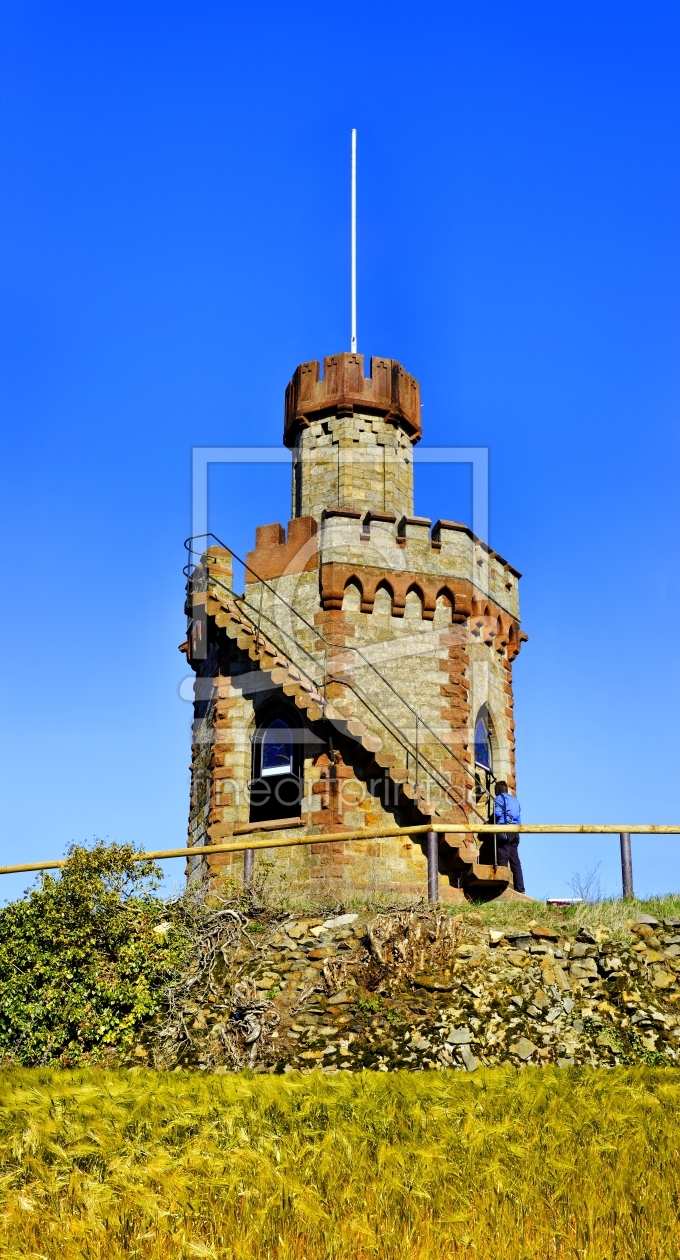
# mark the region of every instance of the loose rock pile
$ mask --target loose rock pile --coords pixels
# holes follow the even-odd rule
[[[630,940],[613,942],[604,927],[573,933],[528,923],[526,927],[484,928],[480,917],[414,910],[374,915],[347,913],[329,919],[293,918],[266,925],[241,917],[235,932],[233,914],[225,941],[211,944],[212,966],[197,970],[172,1001],[172,1016],[147,1029],[128,1063],[167,1068],[190,1067],[221,1072],[251,1067],[254,1071],[427,1070],[450,1068],[473,1071],[480,1065],[512,1064],[609,1065],[641,1062],[672,1065],[680,1062],[680,919],[657,920],[644,915],[629,923]]]

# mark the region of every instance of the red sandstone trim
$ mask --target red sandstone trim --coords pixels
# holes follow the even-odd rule
[[[354,409],[383,416],[386,421],[402,427],[414,443],[420,440],[421,428],[419,384],[396,360],[372,357],[370,376],[364,377],[364,355],[343,353],[324,358],[324,375],[321,379],[318,360],[299,365],[286,389],[284,424],[284,445],[292,447],[300,429],[308,426],[310,419],[332,413],[339,415],[352,415]]]
[[[423,602],[423,620],[433,620],[438,598],[442,595],[450,601],[453,611],[452,620],[460,623],[470,618],[470,631],[487,644],[493,644],[499,655],[513,659],[520,652],[521,643],[529,637],[521,630],[519,623],[490,599],[482,601],[476,588],[466,579],[443,579],[437,576],[352,565],[332,563],[321,565],[321,599],[325,610],[342,610],[345,588],[353,582],[361,591],[361,612],[372,612],[378,588],[388,589],[392,598],[392,615],[398,617],[404,616],[406,596],[410,590],[417,590]]]
[[[288,538],[279,522],[256,527],[256,548],[246,554],[246,583],[252,583],[259,579],[271,580],[284,574],[293,574],[315,570],[318,563],[317,522],[310,516],[294,518],[288,522]]]

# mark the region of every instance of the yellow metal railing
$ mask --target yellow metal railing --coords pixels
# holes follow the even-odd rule
[[[234,842],[184,848],[155,850],[136,854],[133,860],[138,861],[201,856],[222,853],[233,853],[273,848],[355,841],[434,833],[438,835],[451,834],[501,834],[594,834],[628,836],[632,834],[667,835],[680,834],[680,825],[640,824],[500,824],[474,825],[437,823],[437,825],[425,824],[401,828],[393,825],[314,835],[307,833],[281,837],[268,836],[259,828],[241,836]],[[62,868],[67,864],[67,858],[19,865],[0,866],[0,875]]]

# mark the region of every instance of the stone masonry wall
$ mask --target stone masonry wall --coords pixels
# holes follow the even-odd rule
[[[348,417],[330,416],[313,422],[297,436],[293,454],[293,476],[292,513],[294,517],[310,516],[319,521],[324,509],[332,506],[391,513],[400,517],[413,515],[413,460],[411,440],[401,429],[379,417],[356,413]]]
[[[213,628],[205,659],[197,664],[192,800],[189,834],[189,845],[220,843],[244,833],[249,821],[248,783],[251,776],[252,741],[256,726],[256,706],[277,693],[271,682],[234,642]],[[372,898],[390,891],[396,894],[422,896],[426,881],[426,864],[422,838],[400,838],[314,845],[260,851],[257,861],[270,867],[270,880],[281,893],[311,892],[341,897],[354,894]],[[396,793],[392,802],[381,799],[382,776],[372,781],[368,769],[369,758],[350,741],[336,739],[332,762],[330,746],[304,759],[304,790],[299,823],[276,828],[276,836],[294,835],[298,826],[319,835],[395,821],[404,827],[414,815],[396,807]],[[243,876],[243,854],[217,854],[190,863],[190,875],[195,878],[206,869],[211,879],[233,879],[240,883]],[[316,614],[320,631],[340,643],[353,629],[342,613]],[[443,880],[443,899],[458,900],[461,895],[454,886],[447,889]]]

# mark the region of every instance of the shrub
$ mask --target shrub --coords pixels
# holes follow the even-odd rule
[[[0,1055],[28,1066],[56,1060],[66,1066],[85,1061],[107,1060],[130,1046],[137,1027],[157,1009],[165,984],[184,954],[187,941],[165,902],[155,895],[161,872],[152,862],[135,860],[133,847],[97,842],[91,847],[73,846],[58,878],[46,873],[24,897],[0,909]]]

